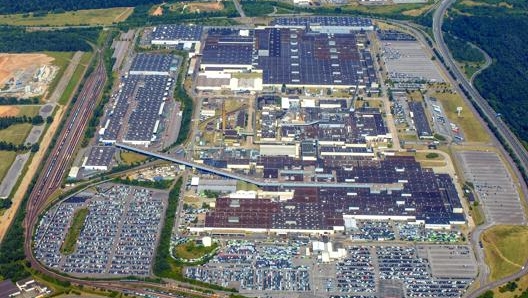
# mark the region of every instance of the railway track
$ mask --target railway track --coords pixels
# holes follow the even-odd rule
[[[102,90],[107,78],[105,68],[102,62],[101,54],[99,52],[98,63],[95,69],[87,79],[74,104],[56,143],[51,153],[48,157],[43,168],[29,197],[26,209],[26,216],[23,223],[25,230],[25,239],[24,248],[26,256],[34,268],[41,268],[41,266],[34,257],[32,251],[32,237],[34,227],[38,218],[39,213],[44,208],[49,197],[59,189],[67,168],[71,161],[74,152],[82,137],[98,98],[101,94]]]

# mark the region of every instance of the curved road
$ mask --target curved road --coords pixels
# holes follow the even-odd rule
[[[469,43],[470,45],[481,52],[484,56],[485,60],[485,64],[482,66],[471,76],[470,81],[471,85],[473,85],[474,81],[474,80],[478,74],[479,74],[486,69],[491,65],[492,61],[491,57],[483,50],[477,46],[471,43]]]
[[[435,40],[438,46],[438,49],[444,58],[446,63],[455,75],[457,82],[461,84],[473,98],[477,106],[480,107],[483,113],[496,128],[505,141],[511,148],[514,154],[519,160],[520,166],[528,173],[528,154],[521,142],[520,142],[516,136],[502,120],[500,117],[496,117],[496,113],[484,98],[479,93],[465,77],[461,72],[454,61],[448,48],[444,41],[442,31],[443,17],[446,11],[456,0],[443,0],[435,12],[433,18],[433,32]]]
[[[443,0],[435,11],[433,18],[433,33],[439,51],[444,58],[445,62],[454,74],[457,80],[467,91],[473,98],[475,103],[489,120],[497,129],[499,133],[505,141],[511,148],[515,156],[519,159],[521,167],[528,172],[528,155],[525,149],[521,143],[500,117],[496,117],[496,113],[486,101],[473,86],[472,82],[475,75],[468,81],[458,68],[447,46],[444,41],[442,31],[443,17],[446,11],[456,0]],[[480,287],[472,292],[467,294],[467,297],[474,298],[507,282],[528,274],[528,260],[521,270],[512,275],[496,281],[488,283],[487,279],[489,274],[489,269],[485,262],[483,249],[478,246],[482,232],[493,225],[493,223],[488,223],[478,227],[474,230],[471,236],[471,240],[474,246],[478,263],[480,267],[479,273]],[[526,187],[522,180],[524,179],[514,167],[514,171],[517,173],[522,189],[526,195]],[[485,52],[486,62],[486,68],[492,61],[489,57]]]

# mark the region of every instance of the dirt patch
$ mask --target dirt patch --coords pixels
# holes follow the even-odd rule
[[[162,6],[157,6],[157,8],[150,14],[153,16],[161,16],[163,14],[163,10]]]
[[[39,67],[43,65],[50,65],[54,58],[51,57],[44,54],[0,54],[0,87],[8,80],[12,78],[15,73],[21,71],[25,71]]]
[[[5,117],[14,116],[18,115],[20,110],[18,107],[14,106],[0,106],[0,117]]]
[[[188,12],[192,13],[201,12],[219,11],[224,9],[223,3],[219,2],[209,2],[207,3],[189,3],[184,5],[184,9]]]

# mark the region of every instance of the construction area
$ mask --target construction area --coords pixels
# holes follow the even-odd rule
[[[0,96],[7,96],[23,98],[33,97],[44,94],[50,84],[57,73],[58,67],[50,65],[54,58],[43,54],[0,54]]]

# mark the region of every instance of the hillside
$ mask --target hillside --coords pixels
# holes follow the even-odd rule
[[[443,29],[452,35],[475,44],[489,54],[493,60],[492,65],[476,77],[475,85],[479,91],[489,102],[496,111],[502,114],[509,125],[524,141],[528,141],[528,124],[526,120],[526,112],[528,108],[528,51],[524,43],[528,38],[528,3],[524,0],[464,0],[455,4],[450,10]]]

